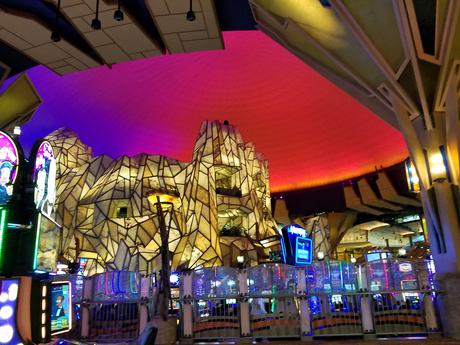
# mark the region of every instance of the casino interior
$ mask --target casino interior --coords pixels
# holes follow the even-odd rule
[[[304,341],[330,339],[444,339],[460,339],[460,3],[455,0],[0,0],[0,344],[167,344],[203,342]]]

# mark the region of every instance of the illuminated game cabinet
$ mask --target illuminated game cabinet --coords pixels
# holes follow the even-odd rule
[[[281,231],[282,238],[281,243],[284,263],[292,265],[308,265],[312,263],[312,249],[312,240],[308,236],[306,230],[296,224],[292,224],[282,228]]]
[[[55,223],[53,218],[55,198],[56,165],[52,148],[48,142],[40,140],[36,143],[29,159],[25,159],[21,147],[15,138],[0,130],[0,344],[10,344],[14,345],[49,342],[51,335],[67,332],[71,329],[72,319],[71,282],[51,282],[48,273],[56,267],[57,257],[54,251],[48,251],[55,256],[39,255],[41,240],[48,242],[53,239],[58,242],[58,236],[40,239],[49,227],[49,222]]]
[[[62,282],[52,283],[48,280],[42,280],[36,277],[29,277],[23,276],[21,277],[4,278],[0,279],[0,344],[9,344],[13,345],[48,342],[51,335],[57,334],[70,331],[72,317],[71,286],[70,282]]]

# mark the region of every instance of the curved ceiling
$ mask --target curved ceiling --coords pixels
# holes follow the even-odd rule
[[[161,154],[186,161],[190,159],[201,121],[205,119],[227,119],[239,127],[245,141],[252,141],[269,161],[272,192],[320,185],[346,179],[373,171],[376,166],[388,166],[403,160],[408,154],[401,134],[262,33],[257,31],[224,31],[225,50],[163,56],[117,64],[111,69],[101,67],[60,77],[40,66],[29,69],[28,74],[44,101],[30,122],[23,127],[22,140],[26,149],[31,147],[34,140],[60,127],[68,127],[76,131],[84,142],[93,147],[95,154],[106,153],[114,158],[123,154],[132,155],[142,152]]]

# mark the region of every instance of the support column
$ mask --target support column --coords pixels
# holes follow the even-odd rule
[[[81,306],[81,335],[82,339],[86,339],[89,335],[90,319],[89,303],[92,299],[93,291],[93,279],[89,278],[85,278],[84,282],[83,293],[83,298]]]
[[[435,112],[430,115],[434,125],[429,129],[423,116],[411,121],[407,110],[402,103],[393,96],[392,101],[401,131],[404,136],[419,177],[421,197],[427,224],[430,246],[436,268],[436,278],[439,288],[445,292],[441,296],[439,305],[443,331],[446,336],[460,339],[460,329],[458,325],[460,321],[460,215],[459,175],[460,129],[458,87],[458,72],[457,68],[451,68],[446,86],[446,93],[445,112]]]
[[[439,328],[436,315],[434,303],[432,294],[430,293],[425,293],[423,299],[423,305],[425,321],[427,330],[430,332],[435,332],[439,330]]]
[[[367,294],[363,294],[360,301],[361,309],[361,313],[363,333],[368,337],[375,337],[375,332],[373,320],[372,307],[372,302],[371,295]],[[360,290],[363,292],[368,292],[367,273],[367,266],[362,264],[359,268],[359,276],[361,288]]]
[[[305,268],[297,268],[297,279],[296,294],[300,301],[299,306],[300,321],[301,339],[303,341],[311,341],[313,336],[311,326],[311,314],[309,306],[309,299],[307,295],[307,290],[306,279]]]
[[[183,283],[182,295],[180,297],[182,301],[182,311],[183,315],[182,326],[182,337],[188,339],[193,339],[193,307],[194,302],[193,295],[193,271],[189,271],[182,274],[182,285]]]
[[[250,311],[248,299],[249,294],[248,285],[247,281],[248,277],[247,271],[243,269],[238,271],[239,296],[240,310],[240,329],[241,337],[245,338],[246,342],[250,342],[251,340],[249,337],[251,336],[250,317]]]
[[[150,279],[149,277],[141,277],[141,292],[139,310],[139,334],[141,334],[144,330],[149,320],[148,300],[149,296],[148,293],[148,289],[144,289],[145,285],[147,285],[148,286]]]

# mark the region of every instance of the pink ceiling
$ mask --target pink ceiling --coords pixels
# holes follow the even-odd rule
[[[110,69],[103,67],[60,77],[40,66],[27,71],[44,101],[32,120],[24,126],[22,138],[27,149],[35,139],[63,126],[75,130],[84,142],[93,147],[96,154],[106,153],[114,157],[124,154],[133,155],[142,152],[161,154],[186,161],[190,159],[200,124],[205,119],[227,119],[238,126],[245,140],[254,142],[258,151],[264,153],[269,162],[272,191],[278,191],[313,186],[338,181],[373,171],[375,166],[388,166],[403,160],[408,154],[402,135],[269,38],[257,31],[224,32],[225,50],[163,56],[119,64]]]

